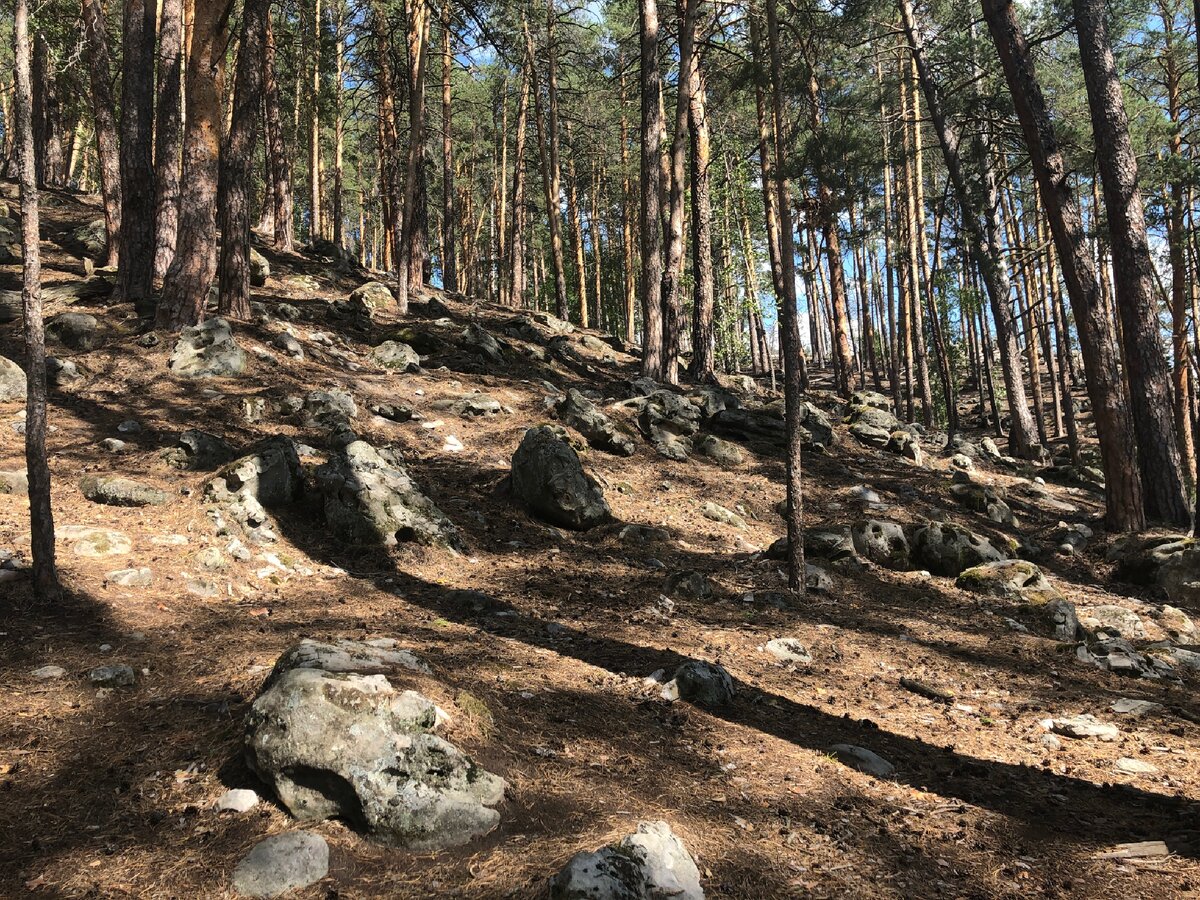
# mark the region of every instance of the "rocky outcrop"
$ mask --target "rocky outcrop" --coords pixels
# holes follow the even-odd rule
[[[272,788],[285,808],[298,819],[311,821],[340,816],[382,843],[418,850],[437,850],[461,845],[496,828],[506,782],[481,768],[450,742],[435,734],[442,718],[435,704],[417,691],[397,689],[385,675],[332,672],[317,668],[289,668],[283,659],[247,714],[245,729],[246,760],[250,768]]]
[[[936,575],[955,577],[967,569],[987,563],[1005,560],[1008,556],[992,544],[987,538],[974,533],[958,524],[931,522],[915,531],[912,542],[914,560]]]
[[[1002,597],[1039,606],[1063,599],[1062,595],[1050,582],[1035,564],[1022,560],[1003,560],[972,567],[961,572],[955,582],[958,587],[977,593]]]
[[[222,318],[213,318],[197,326],[183,329],[167,364],[172,372],[181,376],[195,378],[230,377],[240,375],[246,368],[246,354],[235,341],[228,321]]]
[[[569,389],[565,397],[558,401],[555,406],[555,411],[560,421],[579,432],[592,447],[621,456],[632,456],[637,448],[633,438],[623,430],[576,389]]]
[[[334,536],[345,543],[364,543],[394,546],[400,543],[414,543],[448,548],[460,552],[466,548],[453,524],[431,500],[421,492],[405,468],[398,454],[390,448],[377,449],[365,441],[358,440],[351,443],[327,463],[316,470],[316,478],[323,497],[326,520]]]
[[[530,512],[552,524],[576,530],[584,530],[607,522],[611,517],[611,511],[598,484],[586,474],[575,451],[559,432],[548,426],[538,426],[526,432],[512,460],[511,484],[514,495]]]
[[[205,485],[204,498],[213,505],[213,516],[219,532],[230,533],[229,518],[254,542],[270,542],[276,540],[267,509],[283,506],[297,500],[303,488],[302,474],[295,445],[288,437],[275,436],[258,444],[248,453],[223,469]]]

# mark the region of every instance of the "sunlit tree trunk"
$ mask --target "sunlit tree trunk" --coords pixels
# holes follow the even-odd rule
[[[641,262],[639,287],[643,313],[642,358],[641,374],[660,381],[664,374],[662,347],[663,330],[662,313],[663,234],[660,220],[663,182],[661,159],[661,143],[665,124],[661,103],[662,85],[657,58],[659,29],[656,0],[639,0],[640,26],[641,133],[639,231]]]
[[[509,242],[510,263],[509,268],[511,280],[509,291],[509,301],[512,306],[524,306],[526,285],[525,270],[525,252],[524,229],[526,217],[525,180],[525,163],[530,83],[529,59],[523,64],[519,98],[513,168],[512,213],[511,236]]]
[[[119,148],[111,87],[111,70],[105,19],[102,0],[82,0],[82,17],[86,44],[96,142],[97,155],[106,230],[106,265],[117,265],[119,257],[121,194]]]

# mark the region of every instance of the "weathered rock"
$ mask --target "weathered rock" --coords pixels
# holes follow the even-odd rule
[[[1159,618],[1161,626],[1176,640],[1182,643],[1196,643],[1197,627],[1190,617],[1179,608],[1169,605],[1164,605],[1160,612]]]
[[[230,444],[217,436],[198,430],[187,430],[179,435],[174,446],[163,451],[161,456],[167,464],[175,468],[193,471],[212,471],[227,463],[234,458],[236,452]]]
[[[712,598],[714,594],[712,585],[704,574],[694,570],[683,570],[670,574],[664,583],[664,593],[671,597],[695,600],[704,600]]]
[[[263,287],[271,273],[269,261],[256,249],[251,246],[249,256],[250,284],[255,287]]]
[[[1113,604],[1105,604],[1087,608],[1080,620],[1086,628],[1095,631],[1102,631],[1129,640],[1144,640],[1148,637],[1145,624],[1137,613],[1124,607]]]
[[[68,526],[56,527],[56,540],[70,542],[71,552],[77,556],[87,558],[98,558],[129,553],[132,549],[132,543],[129,537],[122,532],[111,529],[88,526]]]
[[[413,372],[418,370],[420,366],[420,358],[417,352],[409,345],[398,341],[388,340],[375,347],[370,354],[371,361],[382,368],[404,372]]]
[[[913,558],[935,575],[955,577],[965,570],[985,563],[1006,560],[1006,554],[997,548],[985,537],[978,535],[959,525],[948,523],[932,522],[916,530],[913,537]]]
[[[45,328],[47,339],[55,341],[71,349],[85,352],[96,348],[101,342],[98,320],[94,316],[83,313],[68,312],[56,315],[47,322]]]
[[[1064,736],[1076,739],[1095,737],[1104,742],[1116,741],[1120,734],[1119,729],[1113,725],[1101,722],[1089,713],[1081,715],[1044,720],[1041,725],[1048,731]]]
[[[142,587],[149,586],[153,579],[151,569],[144,567],[122,569],[109,572],[105,575],[106,582],[113,585],[125,587]]]
[[[957,587],[977,593],[1003,597],[1039,606],[1062,599],[1062,595],[1050,582],[1036,565],[1023,560],[1001,560],[969,568],[960,573],[956,582]]]
[[[691,450],[690,436],[698,432],[701,416],[700,409],[686,398],[666,390],[658,390],[636,401],[638,426],[654,448],[663,456],[678,461],[685,460]]]
[[[636,833],[627,836],[617,843],[593,852],[579,852],[550,882],[550,900],[704,900],[698,868],[684,845],[665,821],[639,823]]]
[[[246,368],[246,354],[235,341],[228,321],[218,317],[207,321],[197,326],[183,329],[168,362],[170,370],[177,375],[195,378],[228,377],[240,375]]]
[[[867,519],[856,522],[851,528],[851,538],[854,550],[861,556],[887,569],[902,570],[910,567],[910,544],[904,528],[899,524],[885,520]]]
[[[25,470],[12,470],[10,471],[0,471],[0,495],[26,495],[28,491],[28,478]]]
[[[722,388],[710,385],[699,385],[688,391],[687,397],[701,412],[703,418],[708,419],[725,409],[738,409],[741,405],[741,401],[732,393]]]
[[[513,458],[511,480],[514,496],[532,513],[552,524],[577,530],[585,530],[608,521],[611,517],[611,511],[599,486],[584,470],[574,449],[550,426],[539,426],[527,430]]]
[[[389,448],[377,449],[365,441],[355,441],[317,470],[316,477],[324,499],[325,516],[333,534],[340,540],[349,543],[382,544],[386,546],[413,542],[463,552],[465,548],[457,529],[432,500],[422,493],[409,475],[397,453]]]
[[[362,641],[339,638],[331,643],[305,639],[286,650],[278,659],[263,685],[264,691],[289,671],[300,669],[320,670],[331,674],[394,675],[409,672],[429,674],[430,670],[412,651],[404,648],[394,639],[380,638]]]
[[[276,539],[266,509],[287,505],[297,499],[303,488],[302,474],[295,444],[288,437],[276,436],[259,443],[248,453],[223,469],[205,485],[204,497],[231,517],[254,542],[270,542]]]
[[[395,298],[389,286],[383,282],[371,281],[357,287],[349,296],[350,302],[361,307],[370,313],[389,307],[395,303]]]
[[[636,544],[640,545],[670,541],[670,532],[663,528],[638,524],[628,524],[621,527],[618,532],[618,538],[625,543]]]
[[[891,440],[891,432],[886,428],[874,426],[866,422],[854,422],[848,429],[849,433],[862,444],[882,450],[886,448]]]
[[[891,398],[876,391],[863,390],[854,392],[850,397],[850,407],[867,407],[891,413],[892,408]]]
[[[247,789],[231,789],[222,794],[214,803],[214,809],[219,812],[228,812],[245,813],[257,806],[259,799],[258,795],[255,791]]]
[[[775,638],[766,643],[765,650],[781,662],[791,664],[806,665],[812,662],[811,654],[802,642],[795,638]]]
[[[56,665],[46,665],[34,670],[30,675],[36,680],[42,681],[55,680],[64,677],[67,673],[63,667]]]
[[[924,456],[918,437],[903,429],[892,432],[884,449],[889,452],[905,457],[918,465],[924,465]]]
[[[741,464],[743,460],[742,451],[736,445],[710,434],[704,434],[693,441],[693,447],[696,453],[722,465],[732,466]]]
[[[95,259],[99,257],[106,251],[107,243],[107,232],[104,218],[98,218],[78,226],[71,231],[70,238],[75,247],[83,252],[85,256]]]
[[[453,398],[445,398],[434,403],[432,408],[451,413],[466,418],[500,415],[505,409],[500,402],[487,394],[479,393],[472,393]]]
[[[232,887],[237,894],[257,900],[272,900],[290,891],[310,886],[325,877],[328,873],[329,849],[325,840],[317,834],[302,831],[274,835],[258,843],[236,866],[232,878]]]
[[[1076,654],[1079,661],[1091,663],[1111,673],[1127,677],[1156,679],[1176,676],[1171,664],[1176,661],[1169,652],[1161,657],[1156,650],[1154,654],[1138,652],[1127,639],[1115,636],[1105,636],[1093,642],[1077,646]]]
[[[632,456],[637,448],[632,437],[624,431],[576,389],[569,389],[565,397],[557,402],[555,410],[560,421],[579,432],[592,447],[621,456]]]
[[[664,685],[662,695],[664,699],[673,700],[680,699],[715,707],[727,705],[733,700],[734,688],[731,676],[721,665],[697,660],[689,660],[677,668],[671,681]]]
[[[89,475],[82,478],[79,485],[82,494],[90,501],[108,506],[129,507],[160,506],[169,502],[170,498],[166,492],[134,480],[116,476]]]
[[[463,341],[472,347],[487,359],[495,363],[504,363],[504,351],[497,340],[485,329],[477,323],[471,322],[460,335]]]
[[[993,487],[972,482],[952,484],[950,491],[957,501],[968,508],[985,514],[991,520],[998,523],[1012,525],[1014,520],[1012,511],[1006,502],[1002,492]]]
[[[701,506],[701,513],[705,518],[740,529],[744,529],[748,527],[744,518],[733,511],[711,501],[704,501]]]
[[[1060,599],[1049,602],[1046,606],[1046,613],[1053,630],[1055,638],[1064,642],[1074,642],[1086,639],[1086,632],[1080,623],[1074,605],[1065,599]]]
[[[0,402],[11,402],[15,401],[24,402],[27,390],[25,372],[17,363],[6,357],[0,356]]]
[[[845,744],[837,744],[828,748],[829,755],[846,765],[857,770],[878,778],[890,778],[896,770],[894,765],[870,750],[857,746]]]
[[[135,673],[130,666],[122,664],[95,667],[88,672],[88,680],[94,686],[107,688],[132,686],[136,680]]]
[[[61,360],[53,356],[46,356],[46,363],[48,385],[54,387],[62,387],[83,377],[79,367],[73,360]]]
[[[502,799],[506,785],[502,779],[482,769],[449,742],[431,733],[439,722],[438,708],[419,692],[396,690],[384,675],[330,673],[315,669],[291,669],[277,676],[255,701],[246,719],[246,755],[248,766],[274,789],[282,804],[297,818],[312,821],[340,815],[383,843],[414,849],[440,849],[460,845],[494,829],[500,817],[494,808]]]
[[[1050,536],[1050,540],[1056,544],[1056,549],[1061,553],[1068,555],[1074,555],[1082,552],[1093,535],[1092,529],[1081,523],[1068,524],[1061,521]]]

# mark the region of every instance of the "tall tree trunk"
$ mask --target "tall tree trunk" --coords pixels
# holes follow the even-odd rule
[[[665,124],[661,106],[662,82],[657,60],[659,27],[656,0],[639,0],[640,25],[641,135],[639,230],[641,261],[639,290],[643,309],[642,375],[661,381],[664,374],[662,339],[663,335],[662,309],[663,237],[661,222],[662,183],[661,146]]]
[[[993,312],[1010,412],[1009,447],[1015,456],[1028,458],[1036,455],[1033,423],[1024,391],[1023,375],[1010,300],[1011,288],[1007,274],[1001,263],[996,183],[989,148],[983,140],[979,155],[986,194],[983,216],[976,206],[963,171],[957,133],[944,114],[940,93],[925,59],[923,38],[915,20],[911,0],[898,0],[906,34],[917,66],[919,79],[961,212],[962,223],[972,255],[982,277]]]
[[[111,266],[117,265],[119,258],[120,235],[121,195],[119,149],[111,85],[111,70],[105,18],[102,0],[82,0],[82,15],[87,52],[98,162],[104,211],[106,238],[106,265]]]
[[[429,8],[426,0],[405,0],[408,56],[409,112],[408,148],[398,251],[395,262],[397,279],[397,307],[400,314],[407,314],[414,265],[418,260],[417,246],[419,232],[416,209],[419,198],[419,182],[424,143],[424,100],[422,87],[427,53],[428,19]],[[419,278],[416,287],[421,287]]]
[[[795,258],[787,182],[784,177],[787,167],[783,140],[782,68],[778,33],[777,0],[766,0],[767,30],[772,88],[772,117],[774,137],[774,154],[780,233],[780,254],[784,292],[781,311],[782,343],[785,377],[785,400],[787,489],[786,516],[788,535],[788,580],[790,590],[804,598],[806,593],[806,577],[803,528],[802,441],[804,407],[801,396],[802,384],[799,364],[803,360],[795,297]]]
[[[380,156],[384,259],[384,271],[399,266],[401,234],[403,227],[403,200],[398,171],[399,149],[396,123],[395,76],[392,62],[391,25],[387,15],[387,5],[381,0],[375,0],[372,7],[375,61],[376,65],[379,142],[382,150]]]
[[[546,92],[547,102],[547,113],[546,117],[549,182],[548,190],[553,202],[548,201],[547,213],[553,225],[552,234],[558,231],[558,237],[554,241],[558,251],[551,255],[554,263],[556,315],[566,320],[569,316],[561,230],[560,200],[561,194],[560,135],[558,104],[557,50],[554,28],[557,14],[554,0],[547,0],[546,48],[547,62]],[[538,122],[543,121],[539,113]],[[535,90],[535,97],[540,95]]]
[[[293,248],[293,199],[291,183],[291,167],[285,146],[278,85],[275,66],[276,48],[271,18],[267,15],[263,62],[263,84],[266,130],[266,151],[269,157],[272,180],[270,190],[273,209],[273,237],[275,249],[289,253]]]
[[[894,203],[893,185],[895,180],[890,147],[890,133],[891,129],[883,86],[882,61],[876,60],[876,76],[880,91],[880,111],[879,115],[884,167],[883,175],[884,197],[884,266],[886,289],[884,304],[888,326],[889,379],[895,415],[901,415],[901,399],[899,373],[899,346],[893,310],[895,294],[895,273],[893,243]]]
[[[157,318],[157,327],[175,330],[198,323],[204,318],[204,307],[217,266],[217,240],[215,215],[222,112],[223,57],[226,44],[228,8],[222,0],[195,0],[187,70],[186,126],[184,135],[182,181],[189,188],[181,194],[177,251],[165,277]]]
[[[344,0],[335,0],[335,17],[334,22],[335,34],[334,135],[334,180],[332,190],[331,237],[339,253],[345,252],[344,221],[345,217],[344,198],[345,110],[346,44],[346,5]]]
[[[33,129],[39,186],[50,187],[61,187],[65,185],[62,131],[62,110],[57,73],[49,44],[43,34],[38,32],[34,38],[33,77]]]
[[[252,194],[251,178],[255,152],[262,85],[262,57],[265,40],[266,22],[270,14],[270,0],[246,0],[243,9],[234,93],[234,108],[230,129],[221,156],[217,225],[221,235],[218,304],[220,314],[243,320],[250,320],[250,206]]]
[[[636,278],[633,239],[633,219],[631,208],[633,202],[629,162],[629,139],[626,112],[626,88],[624,56],[618,56],[620,112],[620,154],[622,178],[619,202],[621,211],[623,284],[625,339],[631,346],[636,340]]]
[[[572,248],[577,275],[580,315],[579,321],[582,328],[590,328],[587,294],[587,277],[585,265],[584,237],[583,232],[583,216],[578,193],[578,178],[575,163],[575,153],[572,142],[569,122],[565,126],[567,141],[572,150],[568,156],[568,187],[567,194],[568,210],[567,214],[571,224]]]
[[[1090,250],[1086,243],[1079,205],[1067,176],[1067,168],[1011,0],[984,0],[984,10],[1008,81],[1041,194],[1079,334],[1088,391],[1098,436],[1106,485],[1106,519],[1109,528],[1116,531],[1141,530],[1145,523],[1142,481],[1136,457],[1135,434],[1121,375],[1117,342],[1096,275]]]
[[[443,199],[442,274],[444,290],[456,292],[459,288],[457,270],[454,171],[453,162],[452,97],[452,76],[453,60],[450,9],[448,4],[443,3],[441,16],[442,36],[442,156],[443,167],[442,188]],[[500,175],[502,185],[505,172],[502,163]],[[504,224],[501,220],[499,233],[503,234]]]
[[[132,303],[143,316],[150,314],[155,253],[155,185],[153,159],[153,82],[156,21],[154,3],[147,0],[125,0],[123,21],[122,108],[120,155],[122,210],[121,215],[121,251],[116,294],[121,300]],[[207,0],[195,0],[201,6]]]
[[[933,426],[933,402],[927,358],[923,309],[923,299],[928,297],[932,303],[933,289],[930,280],[925,206],[923,152],[921,125],[920,101],[915,63],[910,61],[910,75],[912,87],[911,122],[914,197],[913,202],[918,266],[914,274],[913,315],[914,349],[917,361],[918,387],[922,402],[922,420],[926,426]],[[915,287],[918,275],[923,292]]]
[[[310,225],[309,239],[311,244],[322,236],[321,168],[320,143],[320,91],[321,23],[322,11],[321,0],[313,0],[311,29],[310,33],[308,94],[309,106],[309,153]]]
[[[679,70],[675,122],[668,169],[669,181],[665,259],[663,274],[663,381],[671,385],[678,382],[677,365],[681,347],[681,297],[684,239],[685,166],[688,137],[688,118],[695,52],[695,34],[700,0],[683,0],[680,9],[679,40]]]
[[[183,134],[182,98],[183,18],[184,0],[162,0],[158,63],[157,106],[155,133],[154,240],[153,283],[161,283],[174,255],[178,230],[180,193],[180,171]]]
[[[514,153],[512,203],[512,231],[509,243],[511,281],[509,291],[510,304],[518,307],[523,305],[526,289],[524,228],[526,219],[525,176],[525,158],[528,127],[527,123],[530,88],[530,71],[529,62],[527,58],[523,64],[519,99]]]
[[[1130,138],[1122,90],[1107,32],[1106,3],[1101,0],[1073,0],[1081,61],[1092,116],[1093,134],[1103,187],[1113,259],[1116,300],[1122,324],[1126,366],[1144,488],[1144,497],[1147,515],[1173,525],[1190,524],[1191,516],[1184,494],[1184,483],[1173,419],[1169,371],[1159,340],[1153,265],[1149,251],[1142,201],[1138,188],[1138,166]]]
[[[707,97],[700,53],[695,51],[690,83],[689,130],[691,145],[692,248],[693,252],[694,306],[691,362],[689,376],[693,382],[716,383],[714,352],[714,314],[715,298],[710,177],[711,141],[707,115]]]
[[[561,190],[556,143],[553,137],[554,130],[548,127],[535,65],[535,52],[531,34],[527,27],[525,33],[528,63],[531,75],[534,112],[538,138],[539,159],[549,234],[554,283],[555,315],[563,319],[568,318],[567,296],[560,205]],[[553,20],[552,10],[548,15],[548,22]]]
[[[46,447],[47,415],[47,388],[43,318],[40,290],[40,263],[38,191],[33,130],[31,52],[28,22],[29,13],[27,0],[15,0],[14,33],[15,80],[14,114],[22,231],[22,301],[27,379],[25,449],[30,515],[30,527],[34,593],[39,600],[46,603],[58,600],[60,591],[55,562],[54,524],[51,503],[51,486]]]

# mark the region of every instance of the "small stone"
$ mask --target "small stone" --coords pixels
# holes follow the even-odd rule
[[[711,706],[722,706],[728,704],[733,698],[734,689],[731,675],[720,665],[691,659],[676,670],[673,680],[663,687],[662,698],[670,700],[683,699]]]
[[[1162,709],[1162,704],[1150,701],[1130,698],[1119,698],[1111,704],[1110,709],[1115,713],[1140,717],[1156,711]]]
[[[125,587],[142,587],[149,586],[152,582],[152,573],[148,567],[115,570],[106,574],[105,579],[109,584]]]
[[[701,507],[702,515],[711,520],[740,529],[747,529],[747,523],[741,516],[723,506],[706,500]]]
[[[67,671],[62,667],[57,665],[46,665],[35,670],[31,673],[33,678],[40,681],[52,680],[64,677]]]
[[[846,744],[837,744],[828,749],[829,754],[846,765],[857,770],[879,778],[887,778],[893,775],[896,770],[893,764],[868,749]]]
[[[247,789],[231,789],[222,794],[215,803],[215,810],[220,811],[229,811],[239,813],[246,813],[259,803],[259,797],[255,791]]]
[[[1064,736],[1079,739],[1094,737],[1104,742],[1112,742],[1117,740],[1120,734],[1119,729],[1113,725],[1101,722],[1089,713],[1070,717],[1044,720],[1041,725],[1048,731]]]
[[[702,573],[692,570],[685,570],[671,574],[667,579],[663,590],[668,596],[694,600],[701,600],[710,599],[714,593],[710,582]]]
[[[804,645],[797,638],[776,638],[767,642],[764,649],[782,663],[806,665],[812,662],[812,656]]]
[[[101,448],[112,453],[119,453],[126,449],[128,443],[116,438],[107,438],[101,441]]]
[[[141,424],[135,420],[123,420],[117,427],[118,432],[124,434],[134,434],[139,433],[143,430]]]
[[[233,873],[232,886],[237,893],[250,898],[275,898],[289,891],[306,887],[325,877],[328,872],[329,848],[324,838],[310,832],[292,832],[272,836],[258,843],[238,864]]]
[[[1150,763],[1132,758],[1126,757],[1122,757],[1117,760],[1114,767],[1121,773],[1129,775],[1152,775],[1158,773],[1158,768]]]
[[[1050,750],[1060,750],[1062,747],[1062,742],[1054,733],[1047,733],[1042,736],[1040,742],[1042,746]]]
[[[93,686],[108,688],[132,686],[135,682],[136,677],[132,668],[127,665],[120,664],[95,667],[88,672],[88,679]]]
[[[71,542],[71,551],[77,556],[87,558],[96,558],[129,553],[132,549],[132,543],[129,537],[121,532],[109,529],[86,526],[63,526],[56,529],[56,539]]]

